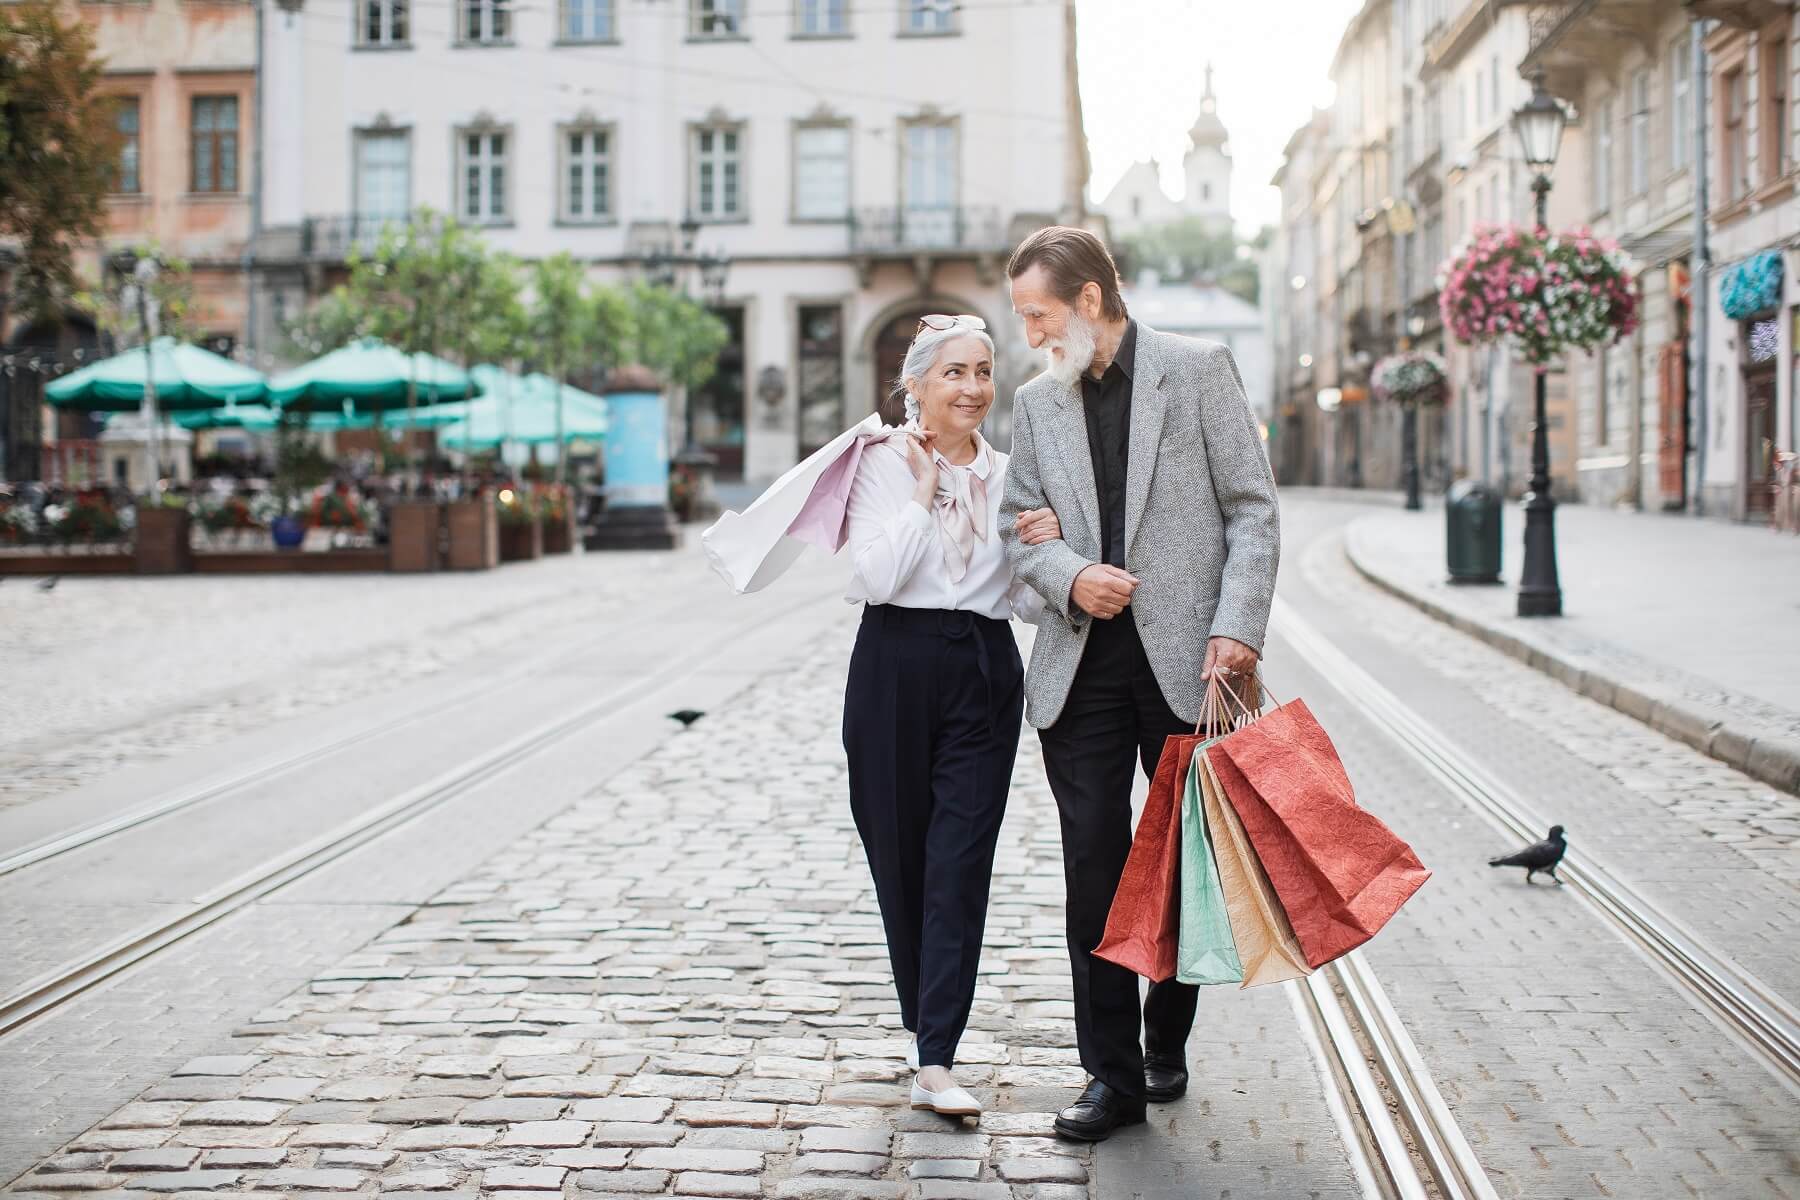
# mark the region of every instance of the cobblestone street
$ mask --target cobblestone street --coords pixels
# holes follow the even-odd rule
[[[834,567],[799,572],[770,604],[726,598],[691,552],[660,560],[660,642],[571,650],[549,667],[542,644],[486,641],[440,671],[343,704],[342,721],[440,696],[461,661],[483,676],[512,666],[533,676],[532,698],[506,701],[507,722],[451,714],[432,741],[408,732],[374,764],[353,758],[326,775],[312,834],[519,730],[527,734],[641,669],[644,710],[495,777],[382,842],[192,937],[181,961],[153,962],[0,1039],[0,1082],[27,1119],[0,1135],[0,1170],[16,1195],[320,1194],[765,1197],[828,1200],[1159,1200],[1374,1196],[1359,1131],[1293,987],[1206,990],[1189,1051],[1190,1095],[1094,1150],[1054,1139],[1049,1117],[1085,1081],[1074,1048],[1057,820],[1034,735],[1023,737],[998,858],[976,1002],[957,1072],[988,1104],[966,1125],[906,1108],[906,1047],[872,888],[847,804],[838,719],[855,612],[834,600]],[[1288,502],[1289,551],[1269,658],[1272,687],[1305,696],[1338,743],[1362,801],[1416,846],[1437,876],[1365,952],[1499,1197],[1800,1197],[1800,1101],[1572,889],[1531,887],[1482,863],[1506,842],[1402,750],[1305,638],[1324,637],[1442,730],[1709,945],[1787,997],[1800,992],[1791,947],[1800,838],[1785,832],[1795,801],[1439,623],[1360,579],[1344,556],[1343,526],[1366,508],[1299,496]],[[0,878],[9,934],[29,961],[53,966],[142,910],[135,891],[100,906],[57,859]],[[587,559],[533,584],[574,635],[620,601],[587,585],[604,560]],[[212,748],[167,747],[66,795],[99,805],[110,782],[226,751],[247,733],[226,731]],[[246,840],[227,812],[307,797],[299,781],[218,805],[201,840]],[[100,860],[150,881],[178,862],[167,840]],[[659,715],[696,696],[707,715],[684,732]],[[284,806],[268,849],[309,827]],[[420,652],[396,636],[358,652],[403,658]],[[682,684],[663,679],[689,657],[708,671]],[[45,812],[43,797],[23,797],[15,820]],[[163,906],[189,895],[178,884],[150,894]],[[733,632],[748,612],[768,633]]]

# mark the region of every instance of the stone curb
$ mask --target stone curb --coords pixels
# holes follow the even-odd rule
[[[1632,681],[1604,671],[1584,658],[1539,643],[1449,608],[1377,569],[1359,553],[1354,521],[1345,534],[1345,555],[1355,570],[1372,584],[1446,624],[1493,647],[1551,677],[1580,694],[1611,707],[1754,778],[1787,793],[1800,795],[1800,743],[1759,735],[1722,719],[1717,711],[1657,696]]]

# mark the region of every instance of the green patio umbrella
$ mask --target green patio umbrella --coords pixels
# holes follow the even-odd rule
[[[167,336],[153,339],[148,356],[142,347],[87,365],[45,386],[45,395],[53,406],[92,412],[136,412],[144,400],[147,357],[150,361],[157,408],[161,413],[194,412],[238,402],[260,400],[268,387],[262,373],[211,352]]]
[[[466,372],[441,358],[422,352],[407,354],[379,340],[370,338],[354,342],[273,379],[268,387],[271,402],[283,408],[303,402],[323,411],[346,405],[354,416],[388,413],[407,408],[409,382],[415,387],[417,404],[423,406],[480,395],[481,387]]]
[[[173,418],[178,425],[189,430],[241,429],[261,433],[273,432],[278,423],[278,413],[262,404],[246,405],[228,404],[224,407],[201,411],[177,413]]]
[[[557,383],[542,372],[520,377],[491,366],[477,366],[471,372],[484,388],[484,395],[474,400],[439,406],[431,413],[441,444],[451,449],[488,449],[508,441],[530,444],[555,443]],[[607,405],[601,398],[567,385],[562,385],[564,441],[603,437],[607,426]]]

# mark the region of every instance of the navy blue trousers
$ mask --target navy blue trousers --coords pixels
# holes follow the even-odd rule
[[[966,612],[867,605],[849,668],[842,735],[848,759],[851,807],[876,887],[904,1026],[918,1037],[921,1066],[951,1066],[972,1006],[996,846],[1020,735],[1023,704],[1023,667],[1008,623]]]
[[[1166,703],[1137,632],[1130,607],[1111,620],[1095,620],[1065,705],[1056,722],[1040,733],[1047,777],[1059,808],[1065,869],[1067,936],[1074,992],[1078,1049],[1086,1072],[1129,1097],[1144,1095],[1144,1053],[1183,1054],[1197,1010],[1198,988],[1171,979],[1150,985],[1140,1005],[1138,977],[1126,968],[1094,956],[1131,846],[1133,773],[1137,765],[1152,778],[1167,735],[1194,732]]]

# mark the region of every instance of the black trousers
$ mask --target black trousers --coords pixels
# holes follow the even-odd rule
[[[1095,620],[1064,709],[1055,723],[1040,734],[1048,778],[1059,808],[1065,869],[1067,934],[1075,1001],[1078,1044],[1083,1067],[1091,1075],[1129,1097],[1144,1095],[1143,1053],[1182,1053],[1195,1016],[1198,988],[1171,980],[1151,985],[1140,1009],[1138,976],[1125,968],[1094,956],[1132,841],[1131,798],[1134,761],[1151,777],[1168,735],[1193,730],[1170,709],[1153,675],[1129,607],[1113,620]]]
[[[950,1066],[970,1013],[986,917],[994,856],[1019,740],[1023,703],[1023,667],[1008,623],[969,612],[866,606],[850,665],[842,733],[849,764],[850,802],[877,890],[904,1027],[917,1035],[921,1066]]]

